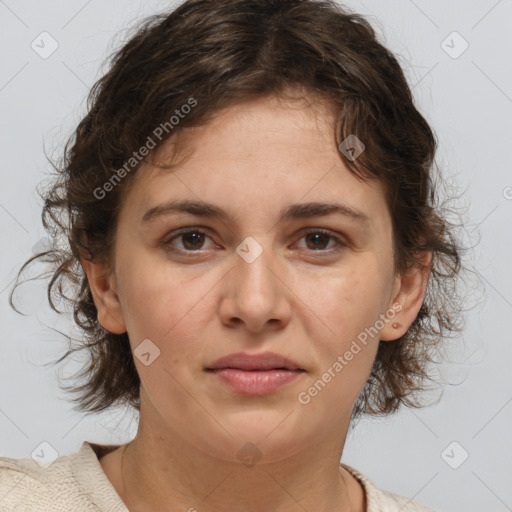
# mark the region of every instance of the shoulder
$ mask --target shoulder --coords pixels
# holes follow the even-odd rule
[[[89,460],[91,464],[94,463],[93,458],[97,460],[89,444],[85,442],[79,452],[59,457],[48,465],[43,465],[31,458],[16,459],[5,457],[0,457],[0,512],[52,512],[73,510],[88,511],[94,511],[98,510],[80,483],[80,478],[87,478],[87,474],[82,474],[78,480],[76,479],[77,467],[83,467],[84,460]]]
[[[377,488],[375,484],[368,477],[352,467],[342,464],[342,466],[360,481],[365,491],[367,503],[367,512],[436,512],[434,509],[428,508],[420,503],[404,496],[399,494]]]
[[[420,503],[404,496],[398,494],[383,490],[379,490],[381,502],[386,504],[388,508],[383,510],[395,511],[408,512],[436,512],[434,509],[428,508]]]

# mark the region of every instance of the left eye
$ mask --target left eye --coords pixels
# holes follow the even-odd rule
[[[323,247],[326,241],[330,239],[334,240],[338,246],[346,246],[338,237],[334,236],[331,232],[320,229],[310,230],[301,237],[311,241],[312,246],[307,248],[312,248],[313,251],[326,250],[326,247]]]
[[[210,238],[203,230],[196,228],[190,228],[176,233],[170,238],[163,242],[162,246],[169,249],[174,252],[183,254],[200,251],[206,238]],[[301,239],[306,239],[307,248],[315,252],[320,252],[329,250],[325,247],[330,239],[334,240],[339,247],[330,252],[336,252],[346,247],[346,244],[331,232],[323,229],[312,229],[302,235]],[[176,239],[183,241],[183,248],[175,247],[173,242]]]

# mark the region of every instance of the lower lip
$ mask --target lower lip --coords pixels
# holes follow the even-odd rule
[[[254,395],[262,395],[274,392],[281,387],[291,382],[305,372],[296,370],[274,370],[260,371],[254,370],[248,371],[237,369],[226,368],[222,369],[208,370],[219,377],[235,391],[243,394]]]

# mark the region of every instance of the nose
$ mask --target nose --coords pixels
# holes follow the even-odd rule
[[[222,297],[220,312],[222,322],[229,327],[236,327],[242,324],[248,330],[255,333],[268,329],[281,329],[290,322],[293,294],[286,282],[286,270],[284,265],[280,265],[270,248],[264,248],[260,255],[253,261],[245,259],[237,254],[234,267],[228,273],[223,280]]]

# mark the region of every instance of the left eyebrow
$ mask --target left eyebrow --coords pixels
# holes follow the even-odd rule
[[[280,222],[285,220],[310,218],[319,216],[340,215],[352,220],[366,225],[370,223],[370,217],[366,214],[348,205],[340,203],[327,203],[312,202],[289,205],[281,213],[280,218]],[[208,218],[218,218],[226,221],[230,218],[227,212],[215,205],[202,201],[181,200],[177,201],[171,201],[158,205],[147,210],[144,214],[141,220],[141,224],[147,223],[165,215],[184,213],[196,216]]]

